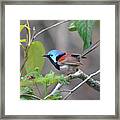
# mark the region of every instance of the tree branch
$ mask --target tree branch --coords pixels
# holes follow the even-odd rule
[[[40,34],[52,28],[64,23],[69,21],[71,20],[66,20],[59,22],[48,27],[42,30],[35,34],[33,38],[32,37],[32,41],[34,39]]]
[[[50,94],[49,94],[43,99],[46,99],[51,96],[58,90],[60,89],[60,86],[61,88],[63,84],[58,83]]]
[[[75,78],[79,78],[83,80],[84,80],[89,77],[89,76],[79,69],[76,73],[68,75],[66,78],[69,82],[70,80]],[[86,82],[87,84],[94,89],[98,91],[100,91],[100,82],[96,80],[95,80],[92,78],[91,78],[87,81]]]
[[[31,33],[30,24],[28,20],[27,21],[27,25],[24,26],[27,28],[28,34],[28,46],[30,46],[31,42]]]
[[[63,100],[65,100],[75,91],[81,86],[85,83],[92,77],[101,72],[100,71],[99,69],[98,71],[97,71],[94,73],[93,73],[90,75],[83,81],[71,90],[69,92],[65,97]]]
[[[24,62],[21,67],[20,70],[21,75],[22,75],[22,71],[27,61],[28,57],[26,57]]]
[[[79,69],[76,73],[72,74],[69,75],[64,78],[68,81],[71,81],[72,79],[79,78],[83,80],[83,83],[85,81],[89,86],[98,91],[100,91],[100,85],[99,81],[95,80],[92,78],[91,79],[91,75],[95,74],[94,73],[90,75],[90,79],[89,76]],[[64,85],[59,83],[56,85],[56,86],[49,95],[48,95],[43,99],[46,99],[50,96],[52,95]],[[99,70],[96,72],[96,74],[101,71]],[[89,78],[86,82],[85,79],[86,79]]]

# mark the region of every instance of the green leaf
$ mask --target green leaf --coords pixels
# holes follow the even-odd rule
[[[36,99],[30,96],[27,95],[34,95],[33,90],[29,87],[20,87],[20,99],[23,100],[32,100]]]
[[[75,22],[76,24],[76,21],[72,21],[68,28],[70,32],[71,31],[77,31],[77,28]]]
[[[27,45],[27,40],[25,39],[21,39],[20,41],[20,45],[21,45],[24,50]]]
[[[26,43],[28,41],[26,39],[22,39],[21,38],[20,43]]]
[[[24,29],[25,25],[20,25],[20,32]]]
[[[40,78],[41,83],[44,85],[45,85],[49,86],[58,82],[60,77],[59,75],[55,75],[55,73],[51,71],[49,71],[51,72],[45,75],[45,76]]]
[[[61,100],[63,98],[60,91],[56,91],[55,93],[47,98],[47,100]]]
[[[68,79],[65,79],[64,75],[61,75],[59,79],[59,83],[63,84],[64,85],[68,85],[69,83],[70,82],[66,80]]]
[[[34,94],[32,89],[28,87],[20,87],[20,94]]]
[[[35,69],[37,66],[39,68],[39,72],[41,72],[44,65],[45,58],[44,60],[43,56],[45,53],[45,49],[43,45],[40,41],[35,41],[33,42],[32,42],[28,50],[27,59],[25,66],[26,72],[29,73]]]
[[[69,25],[68,29],[71,31],[78,31],[78,32],[80,36],[83,40],[84,43],[83,48],[84,50],[88,48],[89,48],[92,43],[92,33],[95,22],[95,20],[77,20],[75,21],[71,21],[73,22]]]
[[[32,89],[29,87],[20,87],[20,99],[23,100],[39,100],[39,98],[35,95],[34,94],[33,89]]]

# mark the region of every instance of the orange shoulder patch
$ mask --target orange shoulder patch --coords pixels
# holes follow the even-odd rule
[[[58,61],[59,62],[63,61],[64,60],[65,60],[66,55],[65,55],[61,57],[60,57]]]

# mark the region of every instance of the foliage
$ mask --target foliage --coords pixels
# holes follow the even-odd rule
[[[20,92],[22,94],[34,94],[32,89],[29,87],[21,87]]]
[[[68,82],[64,75],[61,75],[59,79],[59,83],[63,84],[64,85],[68,85],[69,84],[69,80]]]
[[[47,98],[49,100],[61,100],[63,98],[60,91],[56,91],[55,93]]]
[[[21,45],[22,43],[26,43],[28,41],[25,39],[21,39],[20,41]]]
[[[20,42],[21,47],[24,49],[26,49],[27,44],[27,40],[25,39],[21,39]]]
[[[83,48],[84,50],[88,48],[89,48],[92,43],[92,33],[95,21],[93,20],[75,20],[71,22],[68,29],[71,31],[78,31],[78,32],[80,36],[83,40],[84,43]]]
[[[21,87],[20,90],[20,95],[21,93],[20,98],[23,100],[35,100],[37,98],[31,96],[34,95],[33,89],[32,89],[29,87]],[[29,95],[30,95],[30,96],[29,97]]]
[[[25,86],[32,86],[34,81],[36,84],[37,82],[37,84],[50,86],[51,85],[59,82],[64,84],[67,83],[69,83],[64,79],[66,78],[62,75],[57,75],[53,72],[51,71],[44,76],[40,74],[38,68],[35,68],[35,70],[30,72],[31,73],[26,74],[23,78],[22,76],[21,79],[20,83],[22,87]]]
[[[46,87],[45,89],[45,93],[47,88],[48,89],[49,86],[59,82],[64,84],[68,84],[68,83],[63,75],[57,75],[53,72],[51,71],[47,74],[44,76],[39,73],[39,69],[37,68],[35,68],[35,70],[27,74],[23,77],[22,76],[20,81],[21,89],[22,93],[32,94],[32,92],[30,88],[29,90],[30,85],[32,87],[34,83],[39,84],[37,85],[42,85]],[[48,99],[55,99],[53,100],[57,99],[61,99],[61,96],[59,92],[55,93],[52,97],[51,95]],[[21,97],[24,99],[26,99],[32,98],[28,96],[28,98],[26,98],[26,95],[25,98],[23,98],[23,96]],[[35,99],[34,97],[33,99]]]
[[[39,67],[39,72],[41,72],[44,64],[44,60],[43,56],[45,53],[45,49],[43,45],[40,41],[34,41],[34,43],[33,41],[28,49],[27,56],[27,60],[25,66],[26,72],[28,73],[35,69],[37,67]]]

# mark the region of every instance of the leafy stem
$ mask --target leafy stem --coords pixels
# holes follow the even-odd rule
[[[26,62],[27,62],[28,56],[27,57],[29,47],[31,43],[31,35],[30,24],[28,20],[27,21],[27,25],[25,25],[25,27],[27,30],[27,34],[28,38],[27,36],[28,40],[28,43],[26,49],[24,46],[24,60],[25,58],[23,65],[22,64],[20,71],[22,76],[22,72]],[[23,45],[22,46],[23,48]]]

